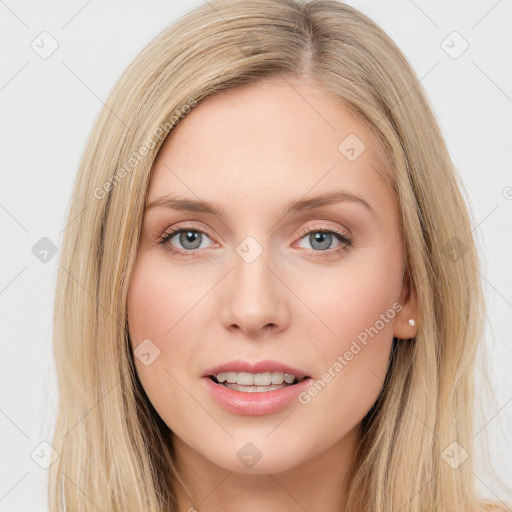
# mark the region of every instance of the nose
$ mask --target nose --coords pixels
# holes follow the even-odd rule
[[[286,329],[289,321],[289,312],[286,301],[287,295],[287,289],[279,275],[279,271],[269,265],[268,253],[264,251],[255,261],[248,262],[235,253],[233,259],[233,268],[224,281],[221,316],[223,325],[228,329],[240,329],[248,335],[255,335],[266,330],[280,331]]]

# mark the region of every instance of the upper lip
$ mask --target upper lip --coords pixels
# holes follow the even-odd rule
[[[233,360],[208,369],[204,373],[202,377],[215,376],[223,372],[243,372],[254,373],[279,372],[291,374],[295,375],[299,379],[304,378],[309,376],[306,372],[290,366],[281,362],[272,360],[263,360],[254,362],[243,360]]]

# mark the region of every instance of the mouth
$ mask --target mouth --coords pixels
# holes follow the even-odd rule
[[[300,393],[305,391],[313,382],[313,378],[304,371],[281,362],[270,360],[255,362],[244,360],[237,360],[225,363],[205,371],[202,376],[202,380],[205,386],[205,391],[223,408],[229,412],[238,415],[258,416],[275,413],[294,403]]]

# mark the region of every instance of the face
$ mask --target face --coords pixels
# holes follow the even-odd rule
[[[176,446],[218,467],[237,472],[277,472],[301,465],[356,437],[362,420],[378,397],[387,369],[393,337],[408,338],[414,335],[406,320],[412,316],[407,286],[403,281],[404,257],[396,197],[377,170],[378,157],[368,129],[327,91],[303,81],[274,79],[204,99],[175,127],[162,147],[152,171],[137,258],[127,298],[129,332],[138,376],[156,411],[171,430]]]

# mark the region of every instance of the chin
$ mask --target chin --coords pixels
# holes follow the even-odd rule
[[[243,439],[234,440],[220,452],[211,453],[203,455],[217,466],[229,471],[246,474],[261,475],[280,473],[295,467],[304,462],[305,452],[303,446],[288,443],[285,445],[279,441],[273,441],[264,438],[268,435],[268,431],[260,437],[256,436],[248,436]]]

